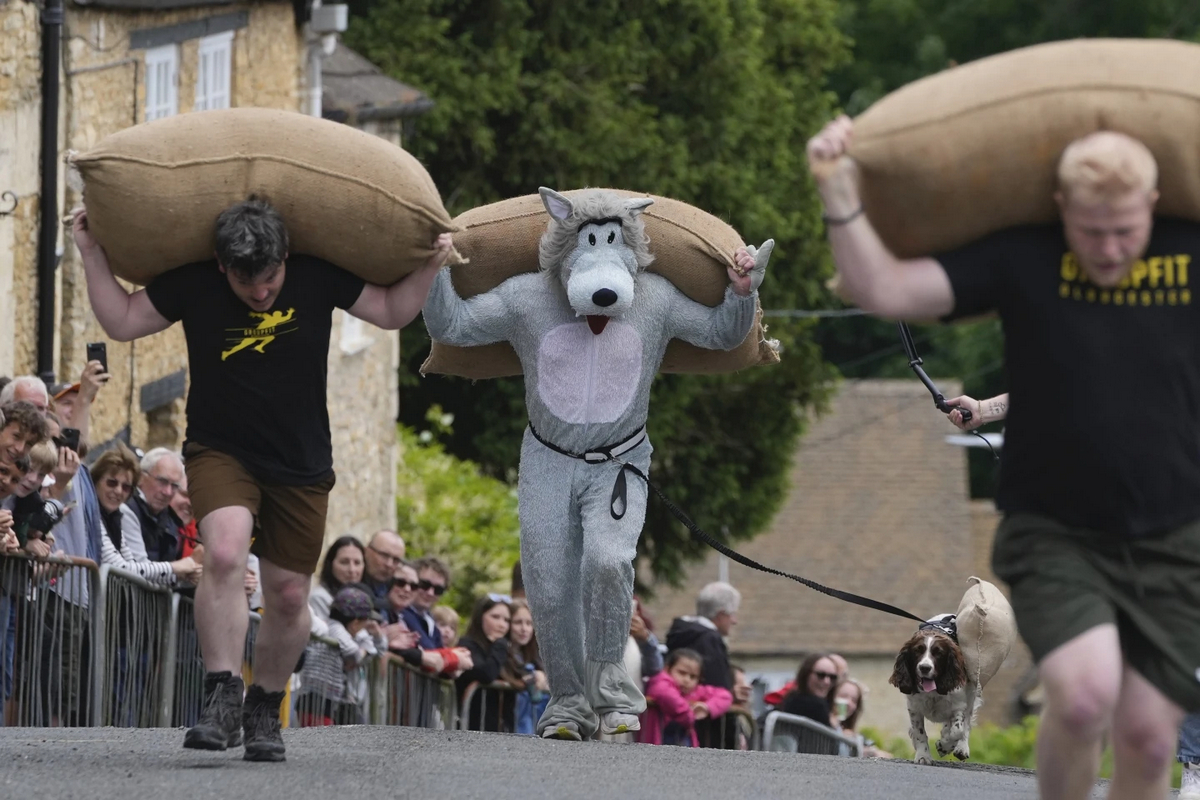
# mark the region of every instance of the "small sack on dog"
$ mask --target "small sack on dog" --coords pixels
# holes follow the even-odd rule
[[[745,243],[733,228],[716,217],[681,201],[624,190],[609,190],[627,197],[653,197],[655,202],[643,212],[646,231],[655,260],[646,271],[662,275],[693,300],[709,306],[720,305],[729,282],[726,268],[733,266],[733,253]],[[538,270],[538,245],[549,221],[541,197],[535,193],[468,210],[453,220],[461,229],[455,236],[455,248],[467,261],[450,267],[455,291],[465,299],[487,291],[513,276]],[[755,324],[741,345],[730,351],[705,350],[677,340],[670,342],[659,371],[670,373],[723,373],[780,361],[776,343],[766,339],[760,306]],[[469,348],[451,346],[435,341],[421,372],[481,379],[520,375],[523,367],[508,342]],[[563,192],[570,197],[583,190]]]
[[[899,257],[924,256],[955,248],[1007,226],[1058,220],[1054,197],[1058,157],[1071,141],[1102,129],[1127,133],[1146,144],[1158,160],[1160,197],[1159,213],[1200,221],[1200,44],[1160,39],[1077,39],[1022,48],[954,67],[904,86],[879,100],[856,120],[851,155],[859,167],[863,200],[867,215],[885,243]]]
[[[1007,657],[1016,638],[1017,632],[1014,614],[1008,601],[996,586],[972,575],[968,580],[969,586],[960,603],[957,613],[957,630],[959,645],[964,657],[969,675],[981,689],[994,677]]]
[[[226,208],[255,194],[274,205],[288,225],[291,252],[318,256],[378,285],[391,285],[422,265],[433,254],[432,243],[440,233],[457,231],[428,172],[411,154],[380,138],[343,124],[288,111],[259,108],[232,108],[183,114],[127,128],[103,139],[87,153],[70,155],[69,163],[81,173],[90,229],[105,249],[114,274],[136,284],[148,284],[156,275],[184,264],[213,258],[215,219]]]

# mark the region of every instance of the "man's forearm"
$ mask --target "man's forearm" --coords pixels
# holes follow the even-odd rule
[[[130,295],[119,283],[112,272],[104,252],[100,247],[80,251],[87,283],[88,295],[93,311],[102,328],[112,338],[118,341],[125,341],[123,325],[128,316]]]
[[[878,311],[876,298],[888,294],[885,286],[889,266],[896,260],[882,242],[867,218],[861,212],[862,202],[855,185],[847,176],[830,180],[819,192],[826,210],[829,239],[836,267],[841,278],[841,291],[847,299],[872,314]],[[850,220],[842,224],[837,220]]]
[[[981,417],[984,423],[989,423],[1006,419],[1009,403],[1009,395],[1006,393],[980,402]]]
[[[400,329],[408,325],[421,312],[438,269],[423,266],[386,290],[385,300],[387,325],[381,326],[387,329]]]

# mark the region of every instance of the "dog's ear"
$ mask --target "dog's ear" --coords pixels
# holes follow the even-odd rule
[[[916,690],[916,684],[911,656],[912,644],[910,639],[902,648],[897,656],[889,683],[906,695],[914,694]]]
[[[936,687],[938,693],[944,695],[959,689],[965,685],[968,675],[964,657],[959,646],[951,640],[947,639],[943,652],[943,664],[939,665]]]

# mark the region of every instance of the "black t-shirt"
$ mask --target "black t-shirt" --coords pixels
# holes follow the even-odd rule
[[[316,257],[297,255],[288,257],[283,287],[270,310],[256,313],[237,297],[214,261],[185,265],[161,275],[146,288],[149,297],[157,311],[170,321],[182,320],[188,349],[191,382],[187,402],[187,440],[235,456],[253,475],[267,482],[292,485],[308,485],[326,479],[332,470],[332,447],[327,405],[326,380],[332,309],[351,307],[361,295],[365,281]]]
[[[1200,224],[1158,217],[1148,249],[1117,289],[1104,290],[1089,281],[1069,249],[1060,224],[1012,228],[938,258],[952,283],[956,305],[949,318],[969,317],[995,310],[1003,322],[1009,383],[1010,405],[996,503],[1003,512],[1038,512],[1065,524],[1129,537],[1153,534],[1200,518],[1200,302],[1193,279],[1200,250]]]

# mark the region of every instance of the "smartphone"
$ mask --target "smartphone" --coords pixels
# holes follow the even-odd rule
[[[60,434],[64,446],[74,451],[78,452],[80,439],[80,430],[72,428],[62,428]]]
[[[106,342],[95,342],[86,344],[86,361],[90,363],[92,361],[99,361],[102,365],[104,373],[108,373],[106,346]]]

